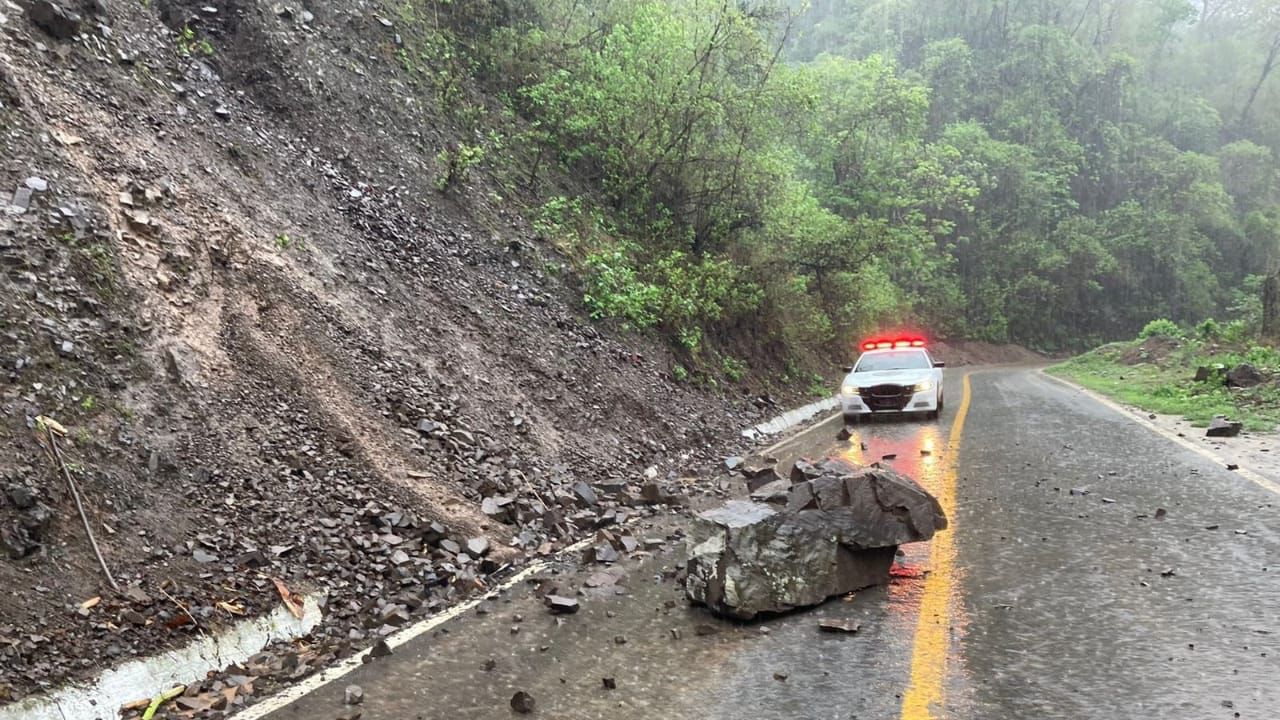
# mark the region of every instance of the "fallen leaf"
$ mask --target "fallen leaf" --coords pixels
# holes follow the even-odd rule
[[[145,698],[123,704],[120,709],[121,713],[124,713],[143,710],[149,706],[151,702],[151,698]]]
[[[216,603],[219,608],[231,614],[238,615],[244,615],[246,612],[244,606],[225,601],[220,601]]]
[[[194,624],[194,620],[186,611],[175,615],[165,622],[165,627],[172,630],[192,624]]]
[[[277,578],[271,578],[284,604],[295,617],[300,620],[303,618],[303,605],[300,597],[290,591],[281,579]]]

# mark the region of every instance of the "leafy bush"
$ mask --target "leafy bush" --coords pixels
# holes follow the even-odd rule
[[[214,54],[214,49],[208,38],[199,38],[194,30],[185,23],[180,30],[176,42],[177,53],[184,58],[188,58],[197,53],[208,57]]]
[[[756,285],[741,278],[739,269],[727,260],[704,258],[694,261],[679,251],[674,251],[645,267],[643,273],[637,268],[630,251],[634,252],[635,246],[624,244],[608,251],[591,254],[586,260],[587,286],[584,300],[594,318],[621,318],[630,328],[643,329],[661,325],[686,350],[695,353],[700,350],[704,327],[720,321],[728,314],[741,314],[757,307],[760,302],[760,290]]]
[[[1221,326],[1212,318],[1208,318],[1196,326],[1196,333],[1199,338],[1203,340],[1214,340],[1220,337],[1222,330]]]
[[[484,160],[485,154],[484,148],[479,145],[469,145],[464,143],[452,148],[447,148],[440,151],[436,158],[439,168],[435,183],[436,187],[441,193],[461,183],[465,183],[469,178],[472,168]]]
[[[1181,329],[1172,321],[1164,318],[1160,318],[1149,322],[1145,325],[1139,334],[1139,339],[1145,340],[1156,336],[1178,339],[1184,337]]]
[[[588,288],[584,300],[593,318],[620,318],[628,325],[637,329],[653,327],[660,319],[663,302],[663,290],[656,285],[641,280],[626,254],[619,249],[604,253],[595,254],[586,259]]]
[[[1242,319],[1230,321],[1222,327],[1221,336],[1222,341],[1231,344],[1241,344],[1251,339],[1254,336],[1253,325],[1247,321]]]
[[[748,366],[745,362],[729,356],[722,357],[722,369],[726,378],[735,383],[740,382],[748,370]]]

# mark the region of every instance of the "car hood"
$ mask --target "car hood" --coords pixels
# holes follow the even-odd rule
[[[872,386],[882,384],[898,384],[903,385],[919,383],[932,378],[932,369],[913,369],[911,370],[894,370],[871,372],[860,372],[847,374],[843,385]]]

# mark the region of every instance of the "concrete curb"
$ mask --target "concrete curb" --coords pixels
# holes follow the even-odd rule
[[[754,440],[778,434],[790,430],[822,413],[836,409],[839,405],[839,397],[833,396],[788,411],[765,422],[756,425],[742,432],[743,437]]]

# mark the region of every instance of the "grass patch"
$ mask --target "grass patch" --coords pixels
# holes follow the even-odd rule
[[[1197,427],[1206,427],[1215,415],[1225,415],[1240,421],[1251,431],[1274,431],[1280,422],[1280,389],[1271,381],[1249,389],[1223,387],[1219,381],[1198,382],[1193,379],[1197,366],[1221,364],[1229,368],[1241,362],[1251,362],[1265,371],[1280,369],[1280,359],[1271,348],[1227,349],[1194,340],[1179,340],[1174,347],[1165,347],[1163,352],[1151,352],[1144,341],[1115,343],[1101,347],[1048,369],[1049,373],[1068,380],[1118,401],[1154,413],[1181,416]]]

